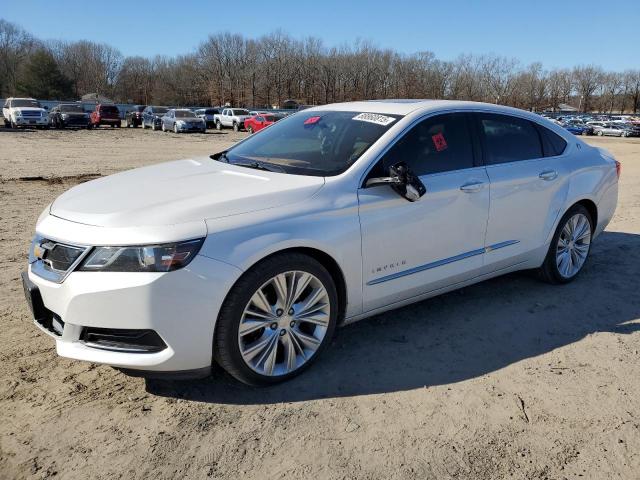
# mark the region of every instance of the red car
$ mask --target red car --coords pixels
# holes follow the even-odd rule
[[[98,104],[90,115],[91,125],[94,127],[98,127],[101,125],[109,125],[112,127],[120,127],[121,125],[120,113],[116,105],[108,105]]]
[[[251,117],[244,122],[244,127],[250,134],[258,131],[276,122],[277,120],[273,115],[269,114],[259,114]]]

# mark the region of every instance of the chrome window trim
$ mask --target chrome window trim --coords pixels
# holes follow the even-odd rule
[[[559,134],[536,119],[532,119],[525,115],[519,115],[518,112],[510,113],[496,111],[490,108],[480,108],[482,107],[470,108],[461,107],[452,109],[440,109],[424,113],[412,121],[398,133],[396,135],[364,170],[358,184],[358,189],[371,188],[365,186],[366,177],[373,168],[400,139],[412,128],[422,121],[434,116],[451,113],[466,113],[470,114],[479,113],[490,113],[515,117],[523,120],[527,120],[541,127],[546,128],[558,135],[567,142],[567,146],[561,155],[546,157],[541,157],[537,159],[529,159],[524,161],[537,160],[551,158],[561,158],[567,156],[573,144],[570,140]],[[474,165],[473,168],[515,164],[524,162],[520,160],[492,165],[486,165],[484,161],[484,152],[480,136],[477,141],[481,143],[482,158],[478,159],[481,165]],[[477,134],[472,129],[470,133],[472,136]],[[453,170],[454,171],[463,171],[467,169]],[[404,118],[412,114],[408,113]],[[354,166],[352,165],[347,172]],[[448,172],[438,172],[441,173],[450,173]]]

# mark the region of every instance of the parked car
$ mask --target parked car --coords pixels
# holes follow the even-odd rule
[[[594,126],[594,131],[596,135],[601,136],[613,136],[620,137],[624,136],[625,132],[624,128],[617,124],[609,123],[605,123],[607,124]]]
[[[216,127],[219,131],[223,128],[233,128],[234,131],[239,131],[244,129],[244,121],[251,117],[249,110],[237,108],[224,108],[221,113],[214,116],[216,124]]]
[[[121,125],[120,113],[118,108],[116,105],[108,104],[98,104],[91,113],[90,116],[91,123],[94,128],[98,128],[102,125],[108,125],[111,127],[115,127],[119,128]]]
[[[586,127],[584,127],[580,125],[567,123],[563,123],[562,126],[564,128],[571,133],[575,135],[586,135]]]
[[[575,121],[571,122],[568,122],[561,124],[563,127],[575,135],[594,135],[594,128],[590,125]]]
[[[289,117],[217,154],[144,167],[77,185],[57,198],[39,217],[22,283],[37,325],[56,341],[59,356],[112,365],[136,375],[195,376],[209,374],[213,359],[234,377],[252,385],[274,384],[300,374],[329,346],[336,325],[348,323],[516,270],[537,269],[543,279],[556,285],[574,281],[587,261],[592,243],[610,222],[616,208],[620,165],[606,150],[593,147],[536,114],[503,106],[454,101],[391,101],[341,103],[314,107]]]
[[[245,120],[244,127],[249,133],[253,133],[258,131],[276,122],[275,116],[268,114],[257,114]]]
[[[196,116],[205,120],[207,128],[213,128],[215,125],[215,115],[221,112],[221,108],[206,108],[204,109],[197,109],[195,112]]]
[[[195,113],[188,109],[171,109],[161,118],[161,125],[162,131],[172,131],[175,133],[179,133],[193,131],[204,133],[206,132],[206,124],[204,119],[197,117]]]
[[[640,125],[638,125],[631,123],[627,123],[619,126],[624,130],[623,136],[626,137],[635,137],[640,136]]]
[[[74,103],[70,104],[60,104],[52,108],[49,113],[49,118],[50,126],[60,129],[68,127],[91,128],[91,124],[90,115],[86,112],[84,110],[81,104]]]
[[[162,117],[168,112],[169,108],[165,106],[147,106],[142,113],[142,121],[141,125],[144,130],[148,127],[155,131],[160,129],[162,125]]]
[[[11,97],[6,99],[2,111],[4,119],[4,124],[6,128],[14,128],[28,126],[33,126],[37,128],[49,128],[49,120],[47,111],[41,105],[38,101],[32,98],[17,98]]]
[[[125,126],[134,128],[142,124],[142,116],[143,112],[147,105],[136,105],[130,110],[125,114]]]

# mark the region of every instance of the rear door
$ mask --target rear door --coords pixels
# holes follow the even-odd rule
[[[531,252],[544,249],[546,240],[564,203],[568,186],[568,176],[571,166],[565,153],[567,142],[550,130],[527,119],[508,115],[488,113],[478,113],[474,115],[482,142],[484,161],[491,185],[489,219],[487,224],[485,265],[487,271],[493,271],[531,259]]]

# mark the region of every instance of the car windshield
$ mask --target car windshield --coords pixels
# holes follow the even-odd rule
[[[270,122],[274,122],[275,120],[274,116],[270,115],[264,115],[263,117],[265,121]]]
[[[153,107],[153,113],[156,114],[163,114],[168,112],[168,108],[164,107]]]
[[[195,118],[196,116],[192,111],[186,110],[176,110],[175,113],[175,117],[178,118]]]
[[[11,101],[11,107],[28,107],[41,108],[41,106],[39,102],[35,100],[31,99],[15,99]]]
[[[275,164],[274,170],[281,170],[286,173],[315,176],[330,176],[340,174],[346,170],[401,117],[396,115],[338,111],[324,111],[312,112],[306,111],[291,116],[276,123],[232,148],[221,158],[232,163],[269,166]]]
[[[233,115],[239,116],[240,115],[248,115],[250,114],[248,110],[244,109],[232,109]]]
[[[141,112],[145,109],[145,106],[136,106],[134,109],[134,111]]]
[[[216,114],[219,112],[215,109],[206,109],[204,112],[205,114],[210,115]]]
[[[84,113],[84,111],[81,105],[69,104],[67,105],[60,105],[60,108],[59,106],[61,112],[70,113]]]

